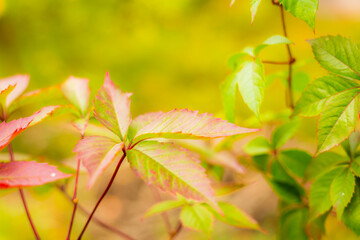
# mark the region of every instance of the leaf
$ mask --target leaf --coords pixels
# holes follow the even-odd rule
[[[27,75],[15,75],[10,77],[1,79],[0,82],[0,92],[1,92],[6,89],[10,86],[14,86],[14,90],[11,91],[8,95],[6,99],[6,103],[5,106],[6,108],[16,99],[24,92],[28,85],[29,81],[29,76]]]
[[[321,114],[320,119],[318,125],[318,147],[317,154],[328,150],[337,145],[350,135],[351,132],[354,131],[357,121],[358,117],[359,105],[359,98],[360,88],[355,88],[340,93],[330,99],[326,107],[325,111]]]
[[[343,78],[339,76],[332,75],[328,75],[317,79],[313,82],[307,87],[298,101],[293,112],[293,116],[300,114],[301,116],[310,117],[319,115],[324,109],[327,101],[331,98],[330,97],[338,93],[360,85],[354,81]]]
[[[235,114],[236,94],[236,90],[237,82],[233,81],[234,75],[235,74],[231,74],[221,86],[222,98],[225,115],[226,119],[231,123],[235,123]]]
[[[257,222],[253,218],[243,211],[235,206],[231,204],[224,202],[220,202],[218,203],[223,213],[223,215],[220,214],[207,205],[206,206],[217,219],[227,224],[229,224],[239,228],[248,229],[260,230],[260,227]]]
[[[279,35],[275,35],[273,36],[272,36],[266,40],[261,45],[257,46],[254,50],[254,56],[257,56],[260,52],[262,50],[268,46],[282,44],[291,44],[292,42],[287,38],[283,36]]]
[[[245,61],[241,67],[236,73],[233,80],[237,82],[239,90],[245,103],[247,104],[251,111],[255,114],[258,119],[260,119],[260,106],[262,102],[264,94],[265,88],[265,79],[263,65],[260,60],[261,59],[256,58],[255,61]]]
[[[38,123],[50,114],[57,108],[59,107],[56,106],[51,106],[43,108],[42,109],[30,116],[25,118],[22,118],[8,122],[2,122],[0,125],[0,151],[8,145],[11,141],[14,138],[20,133],[27,128],[27,127],[32,126]]]
[[[66,98],[75,106],[79,109],[83,117],[84,115],[85,117],[89,104],[89,95],[90,97],[89,80],[87,79],[82,78],[78,78],[71,76],[61,85],[61,89]]]
[[[106,73],[105,81],[103,85],[96,95],[94,103],[95,107],[94,115],[97,120],[114,133],[119,136],[121,140],[125,140],[124,139],[131,121],[130,104],[130,99],[131,93],[124,93],[112,82],[110,78],[109,73]]]
[[[190,111],[186,109],[182,110],[178,110],[174,110],[166,113],[161,112],[149,113],[136,117],[129,127],[129,132],[128,137],[132,140],[133,144],[146,139],[155,138],[163,138],[178,139],[185,138],[190,139],[213,138],[223,137],[258,131],[257,129],[250,129],[239,127],[224,120],[218,118],[214,118],[211,114],[204,113],[199,115],[197,111]]]
[[[294,16],[304,21],[305,22],[313,29],[315,28],[315,15],[318,8],[319,2],[319,0],[279,0],[279,3],[284,6],[284,8]]]
[[[255,18],[255,16],[256,14],[261,1],[262,0],[250,0],[250,4],[251,18],[251,23],[253,23]]]
[[[293,185],[275,180],[270,179],[268,182],[270,186],[280,199],[288,203],[301,203],[301,195],[297,188],[296,189]]]
[[[307,226],[306,227],[308,235],[310,238],[311,239],[317,240],[321,240],[323,235],[325,235],[325,223],[330,211],[328,211],[324,214],[320,215],[320,216],[313,219],[308,220]]]
[[[332,204],[331,198],[330,195],[330,191],[331,185],[335,177],[339,174],[340,174],[344,167],[336,167],[326,172],[318,177],[311,186],[310,191],[309,199],[309,203],[310,209],[312,209],[315,213],[315,214],[319,215],[324,213],[331,208]]]
[[[182,210],[180,214],[180,220],[185,227],[205,233],[208,237],[210,237],[212,233],[214,224],[214,217],[209,211],[207,208],[201,205],[196,204],[189,206],[185,206]]]
[[[264,172],[268,171],[267,170],[269,161],[271,157],[269,154],[262,154],[260,155],[256,155],[252,156],[252,159],[258,169]]]
[[[90,189],[94,184],[97,179],[113,161],[120,159],[123,153],[122,151],[123,143],[118,143],[107,137],[101,136],[90,136],[84,138],[79,141],[74,150],[77,154],[77,159],[81,161],[86,168],[89,174],[89,178],[87,186]]]
[[[261,136],[255,138],[250,141],[244,146],[244,150],[247,154],[252,155],[257,155],[269,153],[272,149],[272,148],[269,142],[265,137]]]
[[[355,182],[355,177],[351,171],[350,168],[346,168],[337,175],[334,179],[331,185],[330,193],[331,199],[333,204],[336,209],[337,217],[340,220],[343,212],[348,203],[349,203],[354,192]]]
[[[144,218],[148,217],[168,211],[173,209],[178,208],[186,204],[186,203],[187,202],[182,199],[178,200],[170,200],[161,202],[154,205],[145,213]]]
[[[298,240],[307,240],[309,239],[306,232],[306,225],[307,221],[308,209],[306,208],[299,208],[295,209],[292,209],[281,214],[279,222],[279,229],[278,233],[279,233],[278,239],[281,240],[295,239]]]
[[[316,178],[325,172],[334,167],[334,165],[339,164],[337,163],[345,162],[349,161],[346,157],[333,152],[323,152],[315,157],[310,162],[306,171],[305,178],[308,180],[312,180]]]
[[[49,165],[46,163],[38,163],[34,161],[16,161],[12,162],[0,163],[0,189],[20,187],[38,186],[61,179],[70,177],[71,175],[63,173],[57,170],[57,167]]]
[[[1,112],[4,112],[4,110],[6,110],[6,104],[6,100],[8,96],[15,88],[16,84],[12,85],[10,85],[6,88],[1,90],[0,95],[0,106]],[[6,112],[8,111],[5,111],[5,113]]]
[[[206,175],[204,172],[205,171],[190,152],[171,143],[161,143],[153,141],[145,141],[138,144],[127,152],[127,156],[131,167],[139,177],[143,179],[146,183],[154,185],[165,191],[167,191],[175,194],[178,193],[187,198],[202,201],[206,201],[213,206],[218,207],[214,196],[214,192]]]
[[[360,57],[360,53],[358,45],[348,38],[343,37],[339,35],[337,36],[329,36],[317,38],[309,41],[316,59],[320,64],[324,68],[330,72],[334,73],[341,76],[360,80],[360,65],[358,64],[358,60]]]
[[[212,184],[213,190],[214,188],[215,196],[224,196],[230,194],[231,194],[237,191],[243,187],[244,187],[244,184],[237,183],[233,182],[235,183],[224,183]]]
[[[290,149],[292,150],[287,150],[280,152],[278,158],[283,166],[291,172],[297,176],[303,178],[305,174],[306,169],[309,163],[312,159],[312,156],[308,153],[304,151],[295,149]]]
[[[282,125],[275,130],[272,135],[271,139],[271,143],[274,149],[278,149],[281,147],[288,141],[293,137],[297,130],[300,124],[300,120],[299,122],[296,118],[295,120],[289,122]]]
[[[345,139],[345,141],[341,143],[341,145],[350,159],[353,159],[356,153],[356,151],[360,143],[360,133],[356,131],[351,134],[350,135],[348,139]]]
[[[355,187],[355,192],[350,202],[346,208],[345,209],[342,216],[342,220],[346,226],[356,234],[360,237],[360,197],[359,182],[357,179],[357,183]]]
[[[296,92],[302,93],[306,88],[307,85],[311,82],[311,78],[309,74],[310,73],[299,71],[296,71],[292,77],[292,90]],[[286,80],[285,78],[284,80]]]
[[[360,157],[356,157],[352,162],[351,160],[351,168],[353,172],[356,176],[360,177]]]

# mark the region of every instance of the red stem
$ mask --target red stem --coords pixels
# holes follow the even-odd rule
[[[80,234],[78,238],[78,240],[80,240],[84,234],[95,212],[103,199],[106,195],[110,188],[114,180],[121,165],[126,156],[126,152],[127,151],[123,150],[123,155],[119,161],[111,178],[106,188],[101,196],[97,202],[88,219]]]
[[[77,210],[78,202],[77,196],[78,182],[79,178],[80,164],[80,159],[77,159],[77,166],[75,182],[74,191],[72,199],[73,205],[74,203],[72,215],[71,217],[70,224],[66,240],[70,240],[71,233],[74,222],[76,210]],[[82,134],[81,138],[82,140],[84,136]]]
[[[33,222],[28,208],[27,205],[23,190],[20,188],[19,187],[19,192],[21,197],[24,208],[27,215],[27,217],[29,221],[34,234],[37,240],[40,240],[40,238],[36,230],[36,228]],[[12,148],[11,143],[8,146],[8,150],[10,157],[10,161],[13,162],[15,161],[13,152]]]

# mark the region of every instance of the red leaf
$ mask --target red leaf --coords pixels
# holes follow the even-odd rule
[[[70,177],[71,175],[63,173],[57,170],[57,167],[49,165],[46,163],[38,163],[34,161],[17,161],[13,162],[0,163],[0,189],[20,187],[35,186],[41,185],[61,179]]]
[[[88,108],[89,102],[90,91],[89,86],[89,80],[87,79],[70,76],[61,86],[61,89],[66,98],[75,106],[80,110],[83,117],[86,113]]]
[[[45,107],[35,113],[31,116],[24,118],[22,118],[8,122],[2,122],[0,125],[0,151],[8,145],[13,138],[17,136],[17,135],[28,127],[36,124],[53,112],[59,106],[48,106],[50,107]]]
[[[239,127],[225,120],[219,118],[215,118],[210,114],[205,113],[203,114],[198,114],[198,111],[180,110],[176,109],[167,113],[161,112],[148,113],[137,117],[131,124],[129,130],[129,137],[135,143],[145,139],[154,138],[170,138],[174,139],[179,138],[186,138],[190,139],[203,138],[212,138],[225,137],[240,134],[259,131],[259,129],[251,129]]]
[[[98,92],[95,98],[94,104],[95,106],[94,117],[99,121],[106,127],[117,135],[123,140],[124,140],[126,134],[131,121],[130,104],[130,99],[131,93],[124,93],[112,82],[108,73],[106,73],[105,81],[102,87]]]
[[[29,81],[29,76],[27,75],[17,75],[10,77],[1,79],[0,82],[0,92],[4,91],[6,89],[10,87],[8,86],[15,86],[14,90],[12,90],[9,94],[6,99],[6,107],[7,107],[17,98],[24,92],[28,85]]]
[[[122,152],[123,143],[117,143],[113,140],[107,137],[101,136],[90,136],[82,139],[78,143],[74,150],[77,154],[77,158],[81,161],[86,168],[89,174],[88,188],[91,188],[97,179],[111,163],[115,160],[120,159],[123,153]]]

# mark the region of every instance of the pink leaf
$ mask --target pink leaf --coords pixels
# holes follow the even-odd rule
[[[259,131],[259,129],[251,129],[239,127],[222,119],[215,118],[210,114],[205,113],[203,114],[198,114],[198,111],[180,110],[174,110],[166,113],[162,112],[148,113],[137,117],[131,124],[129,130],[129,137],[135,143],[145,139],[154,138],[173,138],[171,139],[182,138],[194,139],[203,138],[212,138],[225,137],[239,134],[248,133]]]
[[[117,135],[124,141],[129,126],[131,121],[130,104],[130,99],[131,93],[123,93],[111,80],[108,73],[106,75],[104,84],[96,96],[94,101],[95,109],[94,115],[96,119],[102,123],[106,127]]]
[[[5,106],[7,107],[24,92],[28,85],[29,81],[29,76],[25,75],[17,75],[10,77],[1,79],[0,82],[0,92],[1,92],[6,89],[10,86],[14,86],[15,87],[13,91],[7,96]]]
[[[127,152],[127,155],[130,165],[138,176],[142,178],[146,183],[154,185],[165,191],[173,193],[178,193],[188,198],[201,201],[205,201],[213,206],[219,208],[214,197],[214,192],[206,175],[204,170],[192,153],[185,149],[170,143],[161,143],[154,141],[143,141]]]
[[[89,104],[90,89],[89,88],[89,81],[88,79],[80,78],[76,78],[72,76],[71,76],[61,85],[61,89],[66,98],[75,106],[80,110],[82,115],[84,116],[86,114]]]
[[[35,186],[41,185],[61,179],[70,177],[71,175],[63,173],[57,170],[57,167],[49,165],[46,163],[38,163],[34,161],[17,161],[13,162],[0,163],[0,189],[20,187]]]
[[[28,127],[36,124],[53,112],[59,106],[48,106],[50,107],[45,107],[38,111],[31,116],[24,118],[22,118],[8,122],[2,122],[0,125],[0,151],[9,144],[11,140]]]
[[[117,143],[113,140],[107,137],[101,136],[90,136],[82,139],[78,143],[74,150],[77,154],[77,158],[81,161],[86,168],[89,174],[88,188],[91,188],[97,179],[111,163],[115,160],[120,159],[123,153],[122,151],[123,143]]]

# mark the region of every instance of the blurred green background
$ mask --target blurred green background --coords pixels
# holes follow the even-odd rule
[[[249,1],[239,0],[230,8],[230,1],[221,0],[99,0],[0,0],[0,76],[4,77],[19,73],[29,74],[31,78],[28,91],[61,83],[70,75],[90,79],[91,88],[95,91],[101,86],[106,71],[110,72],[111,78],[125,91],[134,93],[132,100],[132,112],[134,116],[148,111],[169,110],[176,108],[187,108],[223,116],[219,85],[228,75],[227,58],[247,46],[259,44],[272,35],[282,33],[279,9],[271,4],[271,0],[263,0],[253,25],[250,24]],[[297,81],[301,85],[325,73],[313,59],[310,47],[305,40],[319,36],[339,34],[351,37],[360,43],[360,5],[358,0],[320,0],[320,9],[317,15],[315,33],[304,23],[286,13],[289,38],[295,43],[291,46],[301,75]],[[155,202],[149,189],[125,166],[120,172],[115,185],[99,210],[97,216],[139,239],[166,239],[166,232],[160,217],[141,220],[145,210]],[[276,225],[276,198],[262,178],[253,172],[245,175],[254,182],[239,192],[224,199],[243,208],[256,218],[268,233],[264,234],[236,229],[217,222],[215,226],[214,239],[275,239]],[[55,119],[28,130],[15,140],[14,147],[17,152],[40,156],[59,162],[67,160],[74,163],[72,151],[79,137],[70,126]],[[31,213],[43,239],[65,239],[72,204],[57,190],[43,187],[27,191]],[[0,240],[17,239],[34,239],[25,215],[17,192],[2,191],[0,201]],[[285,98],[285,87],[281,78],[275,78],[287,67],[266,65],[265,71],[269,78],[269,87],[263,104],[262,113],[281,112],[286,109]],[[314,151],[316,125],[314,119],[304,119],[298,141],[292,143],[298,147]],[[90,210],[102,190],[106,176],[90,192],[85,189],[87,175],[81,174],[80,202]],[[332,216],[327,223],[328,233],[326,239],[356,239],[354,235]],[[287,57],[284,45],[267,49],[260,57],[264,60],[286,61]],[[85,239],[117,239],[116,236],[92,223]],[[239,125],[256,126],[248,121],[253,117],[240,98],[237,107]],[[184,230],[177,239],[206,239],[200,234]],[[85,220],[79,212],[74,232],[78,233]],[[172,220],[176,223],[176,210]]]

